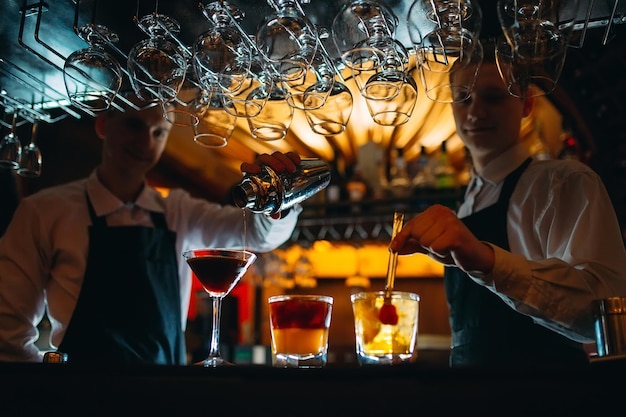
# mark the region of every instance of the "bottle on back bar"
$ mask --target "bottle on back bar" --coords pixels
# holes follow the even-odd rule
[[[446,141],[442,141],[439,153],[437,155],[437,161],[434,170],[436,188],[444,189],[448,188],[452,188],[456,186],[456,173],[450,162],[448,154]]]

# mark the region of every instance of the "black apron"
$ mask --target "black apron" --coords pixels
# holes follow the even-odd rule
[[[150,364],[185,364],[186,358],[184,335],[181,324],[181,306],[175,246],[175,233],[168,230],[164,214],[151,212],[154,228],[140,226],[108,227],[105,217],[97,217],[88,196],[88,207],[92,222],[89,232],[89,251],[84,279],[77,303],[59,350],[68,354],[70,362],[105,362],[127,364],[143,363]]]
[[[450,324],[452,332],[452,348],[450,356],[450,366],[535,366],[539,364],[551,366],[578,365],[587,365],[589,361],[582,345],[537,324],[529,317],[517,312],[491,291],[473,281],[467,274],[455,267],[445,267],[444,284],[450,311]],[[530,158],[506,177],[498,202],[461,220],[480,240],[490,242],[509,251],[507,228],[507,213],[511,196],[521,175],[531,162]]]

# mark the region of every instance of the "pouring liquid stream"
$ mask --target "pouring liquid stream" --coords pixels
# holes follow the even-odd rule
[[[247,221],[246,212],[245,208],[242,208],[242,210],[243,216],[242,214],[243,220],[243,230],[244,234],[243,239],[243,248],[244,252],[246,250],[247,242]]]
[[[387,271],[384,302],[379,311],[379,319],[382,324],[394,325],[398,323],[398,315],[395,307],[392,303],[391,296],[395,282],[398,253],[390,251]],[[396,211],[394,215],[392,234],[392,240],[402,228],[404,219],[404,214]]]

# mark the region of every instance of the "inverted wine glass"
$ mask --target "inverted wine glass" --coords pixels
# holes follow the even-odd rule
[[[421,83],[427,98],[435,102],[448,103],[463,101],[467,99],[471,91],[474,79],[468,79],[469,83],[463,84],[458,84],[455,77],[451,77],[452,73],[471,64],[475,58],[478,61],[482,60],[482,51],[479,39],[482,23],[482,10],[475,0],[415,0],[410,7],[407,18],[408,30],[417,58],[418,70]]]
[[[369,113],[377,124],[384,126],[397,126],[408,122],[415,107],[418,94],[418,89],[413,77],[402,72],[397,76],[389,79],[400,86],[398,92],[394,95],[387,99],[377,99],[366,97],[365,98]]]
[[[92,111],[102,111],[108,109],[115,98],[122,84],[122,70],[117,60],[104,49],[106,42],[118,42],[118,36],[103,25],[85,25],[76,29],[79,37],[89,43],[90,47],[76,51],[69,55],[65,61],[63,71],[65,87],[71,103],[80,108]]]
[[[202,248],[185,251],[182,255],[202,285],[204,289],[212,299],[213,308],[212,321],[212,330],[210,346],[208,357],[203,361],[196,364],[207,367],[216,367],[230,364],[220,356],[220,323],[222,299],[228,295],[257,257],[254,253],[244,250],[217,248]]]
[[[426,96],[432,101],[444,103],[460,102],[466,100],[470,94],[479,68],[475,65],[483,60],[483,47],[479,39],[466,29],[459,29],[454,27],[435,30],[425,36],[423,41],[420,45],[415,47],[417,57],[419,74]],[[472,66],[476,70],[473,78],[468,79],[461,83],[457,77],[451,77],[452,73]]]
[[[312,22],[303,14],[299,4],[296,0],[268,0],[268,4],[275,8],[275,12],[266,16],[258,27],[255,38],[256,44],[262,56],[266,58],[268,63],[276,73],[281,75],[282,81],[294,80],[304,76],[304,72],[298,69],[306,69],[312,62],[319,45],[317,41],[317,32]]]
[[[162,101],[161,105],[165,119],[175,126],[184,127],[195,127],[199,122],[199,118],[194,109],[194,104],[200,94],[200,87],[195,78],[192,66],[188,66],[188,71],[178,94],[172,101]]]
[[[256,139],[264,141],[272,141],[284,139],[293,119],[294,113],[294,108],[288,104],[287,99],[289,93],[283,82],[274,79],[269,89],[256,89],[259,95],[266,94],[268,97],[258,97],[266,100],[265,104],[261,110],[255,117],[247,118],[249,129],[252,136]]]
[[[219,87],[214,85],[211,90],[202,90],[192,106],[199,122],[193,128],[194,138],[194,142],[204,147],[211,148],[218,148],[226,146],[236,126],[237,118],[234,114],[235,112],[229,104],[225,103],[222,97],[223,95]]]
[[[268,99],[273,81],[266,69],[264,63],[258,53],[253,55],[248,75],[239,89],[235,92],[223,92],[221,96],[224,102],[224,107],[226,111],[237,117],[248,118],[255,117],[260,113]]]
[[[402,84],[397,73],[405,71],[408,63],[408,52],[400,42],[394,39],[394,34],[399,22],[392,10],[382,3],[374,0],[354,0],[348,4],[345,4],[342,9],[334,18],[332,28],[332,37],[343,62],[350,70],[358,88],[363,97],[378,100],[384,100],[392,98],[400,92]]]
[[[335,80],[330,89],[329,94],[322,105],[318,107],[313,105],[303,110],[310,127],[315,133],[326,136],[336,135],[344,132],[350,119],[353,108],[353,98],[352,94],[346,85],[339,81]],[[305,95],[305,103],[312,99],[315,100],[320,96],[316,93],[309,97],[307,92]]]
[[[507,86],[509,93],[516,97],[533,97],[545,95],[551,93],[555,88],[564,66],[566,51],[565,44],[560,53],[555,53],[549,56],[536,59],[532,58],[525,58],[518,54],[510,44],[503,39],[495,45],[496,61],[501,78]],[[538,88],[529,88],[533,84]]]
[[[177,96],[185,79],[187,68],[187,62],[184,53],[172,39],[172,35],[180,32],[180,25],[176,20],[166,15],[154,13],[144,16],[136,21],[137,26],[150,37],[135,44],[128,55],[127,65],[132,88],[137,96],[146,101],[170,102]]]
[[[252,57],[252,53],[246,39],[239,31],[235,23],[243,19],[243,13],[233,5],[216,1],[202,7],[202,12],[213,27],[198,36],[193,46],[193,65],[200,83],[204,88],[209,89],[214,85],[218,85],[225,94],[237,94],[248,78]]]
[[[578,0],[564,1],[544,1],[538,2],[530,0],[498,0],[497,5],[497,15],[504,35],[516,54],[525,59],[550,59],[554,55],[562,54],[568,44],[578,13]]]
[[[334,83],[335,71],[334,66],[330,59],[326,56],[320,50],[315,56],[312,63],[305,70],[304,75],[293,81],[286,80],[285,84],[289,91],[287,99],[288,104],[296,109],[302,110],[319,108],[323,106],[331,91]]]
[[[15,169],[19,169],[19,162],[22,149],[20,140],[16,133],[16,124],[18,112],[17,111],[13,113],[11,131],[0,140],[0,167]]]
[[[35,121],[33,124],[31,138],[29,144],[23,148],[20,157],[19,167],[17,170],[18,174],[24,177],[29,177],[33,178],[41,176],[42,164],[42,155],[40,150],[36,143],[36,139],[38,130],[39,122]]]

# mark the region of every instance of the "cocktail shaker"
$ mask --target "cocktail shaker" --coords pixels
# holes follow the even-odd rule
[[[256,213],[274,214],[287,209],[326,188],[330,181],[330,166],[323,160],[316,158],[302,158],[301,163],[295,172],[291,173],[286,172],[278,174],[270,166],[263,166],[261,173],[253,175],[247,174],[241,182],[233,188],[232,195],[235,205],[241,208],[247,208]]]

